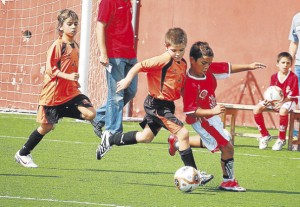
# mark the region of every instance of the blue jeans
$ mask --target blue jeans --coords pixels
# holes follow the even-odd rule
[[[106,103],[97,109],[97,113],[94,122],[103,126],[105,125],[105,129],[109,131],[113,134],[117,132],[123,132],[122,119],[123,121],[123,108],[129,101],[133,99],[137,91],[138,76],[134,77],[134,78],[128,88],[116,94],[116,83],[122,79],[126,77],[131,68],[137,63],[137,58],[132,59],[116,58],[110,58],[109,63],[113,66],[110,74],[106,69],[107,86],[108,90],[107,99]]]
[[[295,74],[297,75],[298,79],[298,86],[300,92],[300,65],[295,65]],[[299,130],[298,132],[295,128],[293,131],[293,136],[299,137],[298,136]],[[300,99],[298,99],[298,106],[300,106]]]

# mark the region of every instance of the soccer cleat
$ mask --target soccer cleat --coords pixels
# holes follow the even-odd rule
[[[278,151],[282,150],[283,146],[287,143],[286,142],[285,140],[282,140],[278,138],[275,143],[272,147],[272,150]]]
[[[238,182],[234,179],[233,181],[230,180],[225,182],[223,181],[219,187],[220,190],[230,191],[239,192],[246,192],[246,189],[240,186],[239,186]]]
[[[168,137],[169,149],[169,153],[172,157],[173,156],[175,155],[177,150],[175,144],[177,141],[177,136],[173,134],[172,134]]]
[[[263,149],[267,148],[268,144],[268,142],[273,138],[269,135],[267,136],[261,137],[259,140],[259,149]]]
[[[96,151],[96,158],[99,160],[112,148],[109,143],[109,138],[111,135],[109,131],[104,131],[102,135],[102,139],[101,143],[98,147]]]
[[[19,150],[15,155],[15,161],[25,167],[30,168],[36,168],[38,167],[33,161],[31,154],[29,154],[25,156],[21,156],[19,153]]]
[[[210,181],[214,178],[214,176],[210,174],[205,173],[207,172],[201,171],[203,172],[198,171],[199,175],[201,182],[200,180],[200,185],[204,185]]]

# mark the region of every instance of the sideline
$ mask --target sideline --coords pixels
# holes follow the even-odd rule
[[[44,201],[60,203],[67,203],[82,204],[89,205],[100,206],[104,206],[121,207],[131,207],[129,206],[122,206],[115,204],[102,204],[100,203],[84,202],[77,201],[65,200],[50,199],[44,198],[31,198],[27,197],[11,196],[1,196],[0,194],[0,199],[14,199],[27,200],[40,201]]]

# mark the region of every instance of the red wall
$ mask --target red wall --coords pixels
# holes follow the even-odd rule
[[[232,63],[249,63],[257,61],[267,64],[267,69],[234,74],[228,79],[218,81],[217,98],[218,102],[249,104],[256,104],[261,98],[263,92],[268,85],[271,74],[277,72],[276,63],[276,57],[279,52],[288,51],[288,35],[292,18],[295,13],[300,10],[300,2],[297,0],[263,0],[192,0],[187,1],[177,0],[165,0],[161,1],[141,0],[138,36],[138,59],[142,60],[166,51],[163,45],[164,35],[167,30],[172,27],[182,27],[187,32],[188,38],[188,44],[185,57],[188,61],[189,48],[194,42],[199,40],[209,42],[215,53],[214,61],[228,61]],[[134,105],[138,116],[143,116],[143,101],[146,93],[146,88],[140,86],[145,84],[145,74],[139,74],[139,89],[137,97],[134,101]],[[246,112],[240,111],[237,120],[237,125],[255,126],[253,120],[251,112]],[[266,116],[266,123],[271,128],[279,122],[278,115],[273,113]],[[182,112],[182,105],[181,100],[177,102],[177,115],[184,119]]]

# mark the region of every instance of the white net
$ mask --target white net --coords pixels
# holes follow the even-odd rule
[[[57,25],[57,15],[60,10],[67,8],[73,10],[81,17],[81,0],[23,0],[1,0],[0,5],[0,100],[0,110],[11,111],[16,111],[35,112],[37,108],[38,98],[41,90],[43,79],[43,73],[45,68],[46,52],[51,44],[57,37],[56,27]],[[98,62],[98,54],[96,38],[94,31],[96,20],[99,0],[93,0],[91,38],[90,65],[88,95],[96,108],[105,100],[106,95],[105,70],[103,70]],[[80,32],[75,39],[80,45]]]

